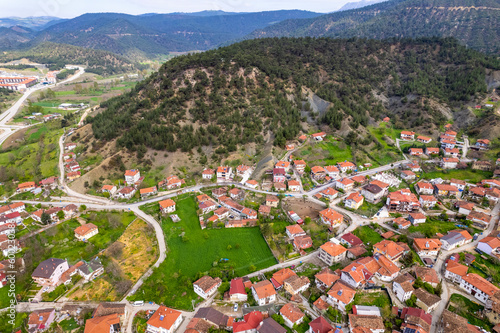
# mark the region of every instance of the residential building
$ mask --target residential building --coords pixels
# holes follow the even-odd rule
[[[418,194],[423,195],[421,194],[428,195],[432,195],[434,192],[434,188],[432,184],[425,182],[417,182],[414,187]]]
[[[441,321],[437,324],[439,325],[438,330],[439,332],[448,333],[479,333],[483,332],[475,326],[471,324],[469,324],[467,319],[455,313],[445,309],[442,314]]]
[[[486,214],[481,212],[474,211],[470,211],[472,212],[465,218],[467,219],[473,222],[474,222],[473,225],[480,228],[485,229],[489,224],[491,220],[491,215]]]
[[[435,148],[427,147],[425,149],[425,154],[429,156],[435,155],[439,155],[439,148]]]
[[[344,199],[344,201],[345,207],[357,210],[363,203],[364,199],[362,195],[358,192],[354,192],[352,193]]]
[[[436,288],[440,281],[436,271],[434,268],[427,267],[415,266],[414,271],[416,278],[420,278],[424,283],[427,283]]]
[[[268,280],[264,280],[254,284],[251,289],[254,298],[258,305],[260,306],[275,302],[277,298],[277,294],[272,284]]]
[[[289,191],[294,192],[299,192],[300,190],[300,182],[296,180],[289,180],[288,183],[288,187]]]
[[[98,234],[98,227],[92,223],[87,223],[78,227],[74,230],[75,236],[78,240],[85,241],[94,236]]]
[[[472,203],[464,201],[458,201],[455,203],[455,207],[458,208],[458,214],[465,215],[469,215],[473,210],[475,205]]]
[[[491,256],[493,252],[497,252],[500,247],[500,239],[497,237],[489,236],[480,240],[477,245],[477,249]]]
[[[409,150],[409,154],[412,156],[422,156],[424,153],[422,148],[410,148]]]
[[[310,136],[316,141],[323,141],[326,136],[326,133],[324,132],[318,132],[320,133],[315,133]]]
[[[338,167],[339,169],[342,173],[346,173],[348,171],[354,171],[356,170],[356,166],[354,163],[347,161],[343,162],[338,163]]]
[[[346,259],[346,252],[347,252],[346,248],[341,245],[331,242],[327,242],[321,246],[319,252],[318,257],[329,266],[331,266],[336,263],[340,262]]]
[[[321,180],[325,178],[327,174],[326,175],[326,171],[323,167],[319,166],[313,166],[311,169],[311,175],[312,179],[317,180]]]
[[[111,315],[99,316],[90,318],[85,321],[85,328],[84,333],[116,333],[121,332],[120,319],[117,314],[109,314]]]
[[[306,235],[302,235],[304,236],[298,236],[293,239],[293,244],[295,249],[298,251],[308,248],[312,247],[313,244],[312,241],[311,237]]]
[[[275,182],[274,181],[273,186],[276,192],[285,192],[287,189],[286,183],[284,181],[282,182]]]
[[[441,166],[446,169],[455,169],[460,161],[459,160],[458,158],[449,157],[444,157],[441,162]]]
[[[400,275],[394,279],[392,286],[393,290],[394,293],[399,300],[403,303],[410,298],[413,293],[414,290],[413,283],[415,280],[410,274],[407,273],[403,275]]]
[[[229,291],[230,301],[235,302],[239,302],[248,300],[247,299],[247,295],[243,281],[242,277],[238,277],[233,279],[232,279],[230,283],[230,287]]]
[[[279,203],[279,198],[277,196],[273,195],[266,195],[266,206],[277,208]]]
[[[413,292],[417,298],[416,305],[423,309],[426,313],[430,313],[431,312],[437,308],[441,300],[442,299],[438,296],[434,294],[429,293],[429,292],[422,288],[418,288]]]
[[[291,328],[295,325],[300,325],[303,321],[305,317],[305,314],[295,305],[291,303],[287,303],[280,309],[280,313],[284,320],[286,326],[290,327]]]
[[[363,245],[359,245],[353,246],[347,249],[347,258],[350,259],[355,259],[364,255],[367,251],[366,249],[363,243]]]
[[[500,200],[500,189],[496,188],[491,188],[493,189],[487,189],[485,193],[485,196],[487,200],[497,202]]]
[[[304,230],[302,229],[300,225],[296,224],[292,225],[286,226],[286,233],[288,237],[292,239],[298,236],[305,236],[306,234]]]
[[[421,195],[419,199],[420,205],[421,203],[422,208],[430,208],[434,207],[437,203],[438,202],[436,198],[432,195]]]
[[[111,197],[112,196],[113,196],[117,190],[117,187],[114,185],[103,185],[101,189],[101,192],[104,193],[109,193]]]
[[[478,300],[484,304],[486,304],[495,293],[499,291],[499,288],[494,285],[482,277],[477,274],[473,273],[469,273],[462,277],[462,279],[460,282],[460,287],[466,292],[472,295]]]
[[[66,260],[54,258],[50,258],[40,263],[31,275],[36,284],[42,285],[53,286],[58,285],[62,274],[70,268]]]
[[[281,168],[274,168],[273,171],[273,183],[284,183],[286,180],[286,173],[285,169]]]
[[[17,188],[17,192],[20,193],[31,191],[33,191],[36,187],[36,186],[35,182],[26,182],[18,184]]]
[[[490,140],[486,139],[478,139],[475,144],[476,147],[480,149],[487,149],[489,148]]]
[[[455,283],[460,284],[462,277],[466,275],[468,270],[468,267],[466,266],[451,260],[448,260],[445,271],[444,277],[449,280],[450,280]]]
[[[278,271],[273,274],[271,279],[270,280],[274,287],[274,288],[278,290],[282,288],[284,284],[284,281],[293,276],[296,276],[296,273],[292,270],[290,268],[286,267]]]
[[[126,170],[125,173],[125,181],[127,185],[135,185],[139,180],[141,176],[140,171],[137,169],[133,169],[129,170]]]
[[[405,253],[407,253],[406,249],[394,242],[389,240],[384,240],[380,242],[373,245],[373,251],[374,255],[378,253],[386,257],[393,262],[395,262],[399,260]]]
[[[217,173],[216,173],[218,181],[219,180],[225,180],[227,181],[232,179],[232,168],[228,166],[219,166],[217,169]]]
[[[220,198],[225,196],[226,195],[228,190],[227,187],[220,187],[212,190],[212,196],[216,197],[215,198],[220,200]]]
[[[257,311],[253,311],[243,316],[244,320],[243,321],[235,322],[233,324],[233,333],[256,333],[257,328],[263,320],[263,315],[261,312]]]
[[[237,176],[244,177],[250,177],[251,174],[253,170],[252,167],[245,165],[239,165],[236,169]],[[290,164],[287,162],[286,162],[286,163]]]
[[[309,329],[306,333],[328,333],[332,332],[337,333],[334,329],[324,318],[320,316],[313,320],[309,323]]]
[[[455,186],[447,184],[435,184],[434,187],[434,192],[436,195],[443,196],[457,196],[459,193],[458,188]]]
[[[344,282],[339,280],[335,282],[331,289],[328,291],[327,302],[332,305],[335,306],[342,311],[345,311],[345,307],[353,301],[356,293],[356,290]]]
[[[135,195],[136,191],[137,190],[133,187],[131,187],[127,186],[120,189],[116,192],[116,197],[120,199],[130,199]]]
[[[361,193],[368,202],[372,203],[376,203],[384,196],[385,192],[382,188],[377,185],[373,184],[368,184],[364,186],[363,185],[361,192]]]
[[[427,222],[426,221],[426,216],[423,214],[419,212],[415,212],[417,213],[410,213],[408,219],[413,225],[416,225]]]
[[[394,225],[398,227],[398,229],[407,229],[411,226],[411,222],[407,220],[402,217],[398,217],[393,221]]]
[[[156,186],[152,186],[154,187],[151,187],[140,189],[140,194],[141,198],[144,198],[152,195],[156,195],[158,192]]]
[[[449,231],[447,234],[440,238],[440,240],[442,244],[442,249],[445,250],[449,250],[462,246],[471,242],[472,242],[472,236],[465,230],[452,230],[454,231]]]
[[[349,324],[350,332],[354,332],[356,333],[360,332],[383,333],[385,332],[385,328],[383,320],[381,316],[377,315],[361,315],[349,314]]]
[[[400,174],[401,178],[405,180],[406,181],[410,181],[415,179],[416,178],[416,174],[413,171],[409,170],[402,170]]]
[[[327,209],[320,211],[320,217],[321,221],[325,224],[327,224],[333,227],[342,223],[343,221],[343,215],[342,215],[331,208],[327,208]]]
[[[423,136],[418,136],[417,139],[418,142],[424,143],[427,144],[425,143],[429,143],[433,140],[429,137]]]
[[[294,163],[294,166],[297,172],[300,174],[304,173],[306,165],[306,162],[303,160],[296,160],[292,163]]]
[[[152,315],[147,322],[146,333],[171,333],[175,332],[182,322],[182,314],[181,312],[164,306],[160,306]]]
[[[329,176],[334,179],[338,177],[339,177],[340,172],[338,168],[334,165],[327,165],[329,166],[325,166],[324,168],[328,176]]]
[[[46,309],[36,310],[30,313],[28,320],[28,326],[29,332],[43,331],[49,328],[55,319],[55,308],[48,308]]]
[[[350,190],[354,187],[355,183],[354,181],[348,178],[344,178],[336,180],[335,185],[336,189],[340,189],[346,192]]]
[[[420,203],[415,194],[411,193],[410,189],[402,189],[394,192],[389,193],[387,199],[386,204],[389,210],[393,211],[406,212],[411,212],[420,209]]]
[[[350,247],[363,244],[362,240],[353,234],[351,233],[346,233],[340,237],[340,242],[341,244],[345,244],[349,247]]]
[[[194,290],[196,294],[197,294],[204,299],[206,299],[211,296],[215,293],[222,282],[220,278],[215,278],[214,280],[211,276],[205,275],[198,280],[193,283]]]
[[[305,291],[309,288],[310,284],[310,280],[305,276],[292,275],[292,276],[285,280],[283,285],[285,290],[292,295],[296,295],[297,294]]]
[[[336,281],[340,279],[340,276],[336,274],[331,270],[327,267],[324,267],[320,272],[315,275],[315,282],[317,287],[321,290],[326,290],[330,288]]]
[[[456,158],[459,157],[460,152],[458,148],[445,148],[443,149],[444,153],[444,156],[448,157],[452,157]]]
[[[414,140],[415,132],[405,130],[401,132],[400,137],[403,140]]]
[[[176,203],[171,199],[167,199],[159,202],[160,210],[162,213],[166,214],[174,212],[176,209]]]
[[[419,256],[437,256],[437,255],[441,248],[441,244],[440,240],[436,239],[426,238],[415,238],[413,244],[413,246]]]
[[[202,172],[202,178],[207,180],[211,180],[213,177],[215,173],[215,170],[209,168],[205,168]]]
[[[257,328],[257,333],[287,333],[287,330],[278,323],[272,318],[268,317],[261,322]]]
[[[235,187],[235,188],[232,189],[228,191],[228,193],[232,199],[237,200],[243,200],[245,197],[245,191]]]

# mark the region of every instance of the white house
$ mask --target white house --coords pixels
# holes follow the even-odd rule
[[[146,333],[173,333],[178,329],[181,324],[183,319],[181,312],[164,306],[160,306],[153,314],[147,322]]]
[[[126,170],[125,175],[125,182],[129,185],[133,185],[139,181],[140,177],[141,177],[140,172],[138,169],[132,169],[130,170]]]
[[[176,209],[176,203],[171,199],[167,199],[159,202],[160,210],[161,212],[165,214],[174,212]]]
[[[345,311],[345,307],[353,301],[356,293],[356,290],[351,287],[345,283],[341,281],[337,281],[332,287],[328,293],[327,300],[328,303],[338,308],[343,311]]]
[[[500,247],[500,239],[496,237],[488,236],[478,242],[477,249],[489,255]]]
[[[472,237],[466,230],[455,230],[448,232],[448,234],[447,234],[440,238],[440,239],[442,246],[441,248],[444,250],[448,250],[456,248],[462,246],[471,242],[473,238]]]
[[[409,274],[405,274],[397,277],[393,282],[393,291],[394,293],[400,301],[404,303],[404,302],[410,298],[414,290],[413,286],[413,282],[416,280]]]
[[[300,325],[303,321],[305,317],[304,313],[295,305],[291,303],[287,303],[280,309],[280,313],[284,320],[285,325],[291,328],[295,325]]]
[[[231,302],[237,302],[246,301],[247,299],[247,293],[246,293],[243,281],[244,280],[240,277],[231,280],[230,285],[229,293]]]
[[[49,285],[53,286],[58,284],[62,274],[70,268],[66,260],[54,258],[50,258],[40,263],[37,267],[32,274],[32,277],[35,282],[40,285]]]
[[[193,283],[194,290],[196,294],[205,299],[209,297],[215,293],[220,285],[221,285],[222,281],[220,278],[213,279],[213,278],[207,275],[205,275],[198,280]]]
[[[495,286],[482,277],[474,273],[469,273],[462,277],[462,279],[460,282],[460,287],[466,292],[474,296],[478,300],[484,304],[486,304],[495,293],[500,290]]]
[[[462,280],[462,277],[466,275],[468,270],[468,267],[464,265],[458,263],[452,260],[449,260],[446,266],[444,277],[452,282],[460,284]]]
[[[276,302],[277,294],[272,284],[269,280],[263,280],[251,286],[252,294],[255,300],[258,304],[260,306]]]

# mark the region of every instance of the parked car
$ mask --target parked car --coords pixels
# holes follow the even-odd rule
[[[238,306],[237,302],[234,306],[234,310],[233,308],[234,312],[238,311]]]

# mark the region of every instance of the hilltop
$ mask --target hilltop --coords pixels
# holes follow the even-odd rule
[[[288,20],[254,32],[246,38],[281,37],[339,37],[343,38],[358,37],[381,39],[392,37],[412,38],[437,36],[442,37],[455,37],[464,45],[483,52],[500,53],[500,2],[493,0],[392,0],[365,7],[323,15],[316,18]]]
[[[95,147],[99,148],[109,143],[116,143],[116,151],[125,149],[142,159],[148,151],[191,152],[195,148],[200,155],[200,163],[207,163],[207,157],[227,156],[251,143],[261,148],[267,144],[283,147],[287,140],[295,139],[300,132],[321,126],[326,130],[348,137],[351,130],[350,141],[373,139],[362,129],[388,115],[398,128],[421,128],[426,132],[432,131],[461,113],[454,113],[486,94],[486,70],[494,71],[500,69],[499,61],[464,47],[453,40],[432,39],[391,41],[293,38],[251,40],[203,53],[176,57],[162,66],[159,71],[137,85],[131,92],[102,103],[100,113],[88,120],[92,126]]]

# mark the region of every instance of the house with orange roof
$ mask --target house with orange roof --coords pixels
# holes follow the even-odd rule
[[[304,173],[306,165],[306,162],[303,160],[294,160],[293,165],[294,163],[295,170],[300,174]]]
[[[325,178],[326,176],[326,172],[324,168],[320,166],[313,166],[311,169],[311,177],[316,180],[321,180]]]
[[[333,306],[338,307],[341,311],[345,312],[345,307],[353,301],[357,291],[347,284],[340,280],[335,282],[331,289],[328,291],[327,302]]]
[[[427,222],[426,221],[426,216],[423,214],[419,212],[414,212],[416,213],[410,213],[408,217],[408,220],[414,225],[416,225]]]
[[[407,212],[411,212],[420,209],[420,203],[415,194],[414,194],[408,189],[402,189],[389,193],[387,198],[386,203],[387,208],[391,211]]]
[[[99,316],[87,319],[85,325],[84,333],[91,333],[114,332],[118,332],[120,329],[120,319],[117,313],[104,316]]]
[[[250,188],[255,189],[257,188],[259,183],[255,180],[249,180],[245,182],[245,185]]]
[[[414,140],[415,132],[409,131],[402,131],[400,135],[400,139],[405,140]]]
[[[500,239],[497,237],[492,236],[488,236],[480,240],[477,245],[477,249],[489,255],[490,255],[494,252],[498,252],[498,250],[500,247]]]
[[[126,170],[124,175],[125,177],[125,181],[127,185],[132,185],[136,184],[139,180],[141,176],[140,171],[137,169],[133,169],[129,170]]]
[[[277,293],[270,281],[266,280],[253,284],[251,288],[253,297],[259,306],[270,304],[275,302],[277,298]]]
[[[313,244],[312,241],[311,237],[307,235],[301,235],[303,236],[298,236],[293,239],[293,244],[295,249],[300,252],[302,250],[312,247]]]
[[[493,189],[487,189],[485,193],[485,197],[490,201],[496,202],[500,201],[500,189],[496,188],[491,188]]]
[[[287,303],[281,308],[279,312],[282,317],[283,317],[285,325],[291,328],[295,326],[293,325],[299,325],[304,321],[305,315],[297,306],[291,303]]]
[[[270,207],[274,207],[274,208],[278,207],[279,202],[279,198],[277,196],[268,194],[270,195],[266,195],[266,205]]]
[[[232,199],[237,200],[243,200],[245,197],[245,191],[235,187],[235,188],[232,189],[228,191],[228,193]]]
[[[117,190],[117,187],[114,185],[103,185],[101,189],[102,194],[103,193],[107,193],[106,192],[110,194],[110,196],[113,196]]]
[[[393,261],[389,260],[386,256],[377,254],[374,254],[373,259],[375,259],[378,264],[381,267],[377,270],[376,275],[380,280],[387,282],[391,281],[397,277],[399,273],[400,269],[399,268]]]
[[[289,191],[295,192],[299,192],[300,190],[300,182],[296,180],[289,180],[288,183],[288,187]]]
[[[450,250],[464,245],[472,242],[473,238],[469,233],[469,232],[465,230],[458,229],[454,230],[448,232],[447,234],[440,238],[442,245],[442,250]]]
[[[417,141],[425,144],[430,143],[432,140],[432,138],[424,136],[418,136],[417,139]]]
[[[272,283],[275,289],[281,289],[284,284],[285,280],[286,280],[291,277],[297,275],[294,271],[287,267],[273,273],[271,280],[271,284]]]
[[[262,215],[267,215],[265,216],[269,215],[271,211],[271,207],[266,205],[260,205],[259,208],[258,213]]]
[[[486,139],[478,139],[475,144],[475,148],[476,147],[479,149],[488,149],[490,144],[490,140]]]
[[[164,306],[160,306],[147,321],[147,325],[146,332],[157,333],[172,333],[176,331],[181,324],[183,319],[181,312]]]
[[[242,321],[234,322],[233,325],[233,333],[255,333],[257,328],[263,321],[263,314],[259,311],[253,311],[243,316],[244,320]]]
[[[416,178],[416,174],[413,171],[409,170],[403,170],[400,172],[400,176],[403,180],[408,181],[410,181]]]
[[[341,224],[343,221],[343,215],[342,215],[331,208],[327,208],[327,209],[320,211],[320,218],[323,223],[331,226],[332,227]]]
[[[346,173],[348,171],[353,171],[356,169],[356,165],[353,163],[348,161],[344,161],[337,164],[339,169],[342,173]]]
[[[298,138],[299,141],[304,142],[306,139],[307,141],[307,136],[303,134],[304,135],[300,135]]]
[[[352,180],[348,178],[344,178],[336,180],[335,185],[336,189],[340,189],[346,192],[354,188],[355,182]]]
[[[458,209],[458,213],[462,215],[466,215],[470,214],[471,210],[472,212],[475,206],[474,203],[472,203],[464,201],[457,201],[454,206]]]
[[[336,281],[340,279],[340,276],[334,273],[330,268],[326,267],[325,268],[315,275],[315,282],[317,287],[321,290],[326,290],[330,288]]]
[[[48,308],[46,309],[36,310],[31,313],[28,318],[28,328],[30,332],[36,332],[46,330],[54,322],[55,318],[55,308]]]
[[[419,199],[420,205],[421,203],[422,208],[429,208],[434,207],[437,203],[438,202],[436,198],[432,195],[421,195]]]
[[[364,197],[358,192],[353,192],[344,199],[344,203],[345,207],[352,209],[357,209],[362,205],[364,201]]]
[[[423,154],[424,153],[422,148],[410,148],[409,150],[409,154],[412,156],[422,156]]]
[[[78,227],[74,230],[75,236],[78,240],[85,241],[94,236],[98,234],[98,227],[92,223],[87,223]]]
[[[459,157],[460,152],[458,148],[443,148],[444,156],[449,157]]]
[[[389,122],[390,122],[390,118],[389,117],[385,117],[381,120],[386,123]]]
[[[331,201],[336,198],[337,198],[339,192],[331,187],[328,187],[320,192],[319,191],[320,197],[321,197],[325,198],[330,201]]]
[[[450,158],[444,157],[443,158],[440,164],[441,164],[442,167],[446,169],[455,169],[460,161],[459,160],[458,158],[448,157]]]
[[[437,256],[437,255],[441,248],[441,242],[439,239],[423,238],[414,238],[413,246],[419,256]]]
[[[17,188],[17,192],[20,193],[31,191],[33,191],[36,187],[36,186],[35,182],[26,182],[18,184]]]
[[[290,169],[290,162],[286,161],[279,161],[275,164],[275,168],[281,168],[285,170],[285,172],[288,172]]]
[[[301,226],[297,224],[292,224],[294,225],[290,225],[286,226],[286,233],[289,238],[292,239],[298,236],[304,236],[306,235],[305,231],[301,228]]]
[[[149,196],[156,195],[158,192],[156,186],[152,186],[154,187],[151,187],[140,189],[140,194],[141,198],[144,198]]]
[[[425,154],[429,156],[434,155],[439,155],[439,148],[435,147],[426,147],[425,150]]]
[[[435,184],[434,187],[434,192],[436,195],[445,196],[457,196],[459,193],[459,191],[457,187],[449,184]]]
[[[390,260],[394,262],[398,261],[401,257],[407,253],[406,249],[394,242],[389,240],[384,240],[380,242],[373,245],[373,251],[374,255],[378,253],[385,256]]]
[[[327,165],[329,166],[325,166],[324,168],[326,172],[331,178],[335,178],[339,177],[339,174],[340,172],[336,165]]]
[[[176,209],[176,203],[171,199],[167,199],[159,202],[160,210],[161,212],[165,214],[174,212]]]
[[[228,166],[219,166],[217,169],[217,179],[222,181],[226,181],[231,179],[232,177],[232,168]]]
[[[327,242],[320,247],[318,257],[329,266],[331,266],[336,263],[346,260],[346,254],[347,250],[344,246],[331,242]]]
[[[215,170],[209,168],[205,168],[202,172],[202,178],[207,180],[211,180],[215,174]]]
[[[324,132],[318,132],[320,133],[315,133],[310,136],[316,141],[323,141],[326,136],[326,133]]]
[[[253,170],[253,169],[251,166],[243,165],[244,164],[240,165],[236,168],[236,172],[237,176],[243,177],[250,176]]]
[[[299,293],[304,292],[308,289],[310,285],[310,281],[308,277],[304,276],[301,276],[295,275],[285,280],[283,285],[285,290],[291,295],[295,295]]]
[[[465,218],[468,220],[472,221],[474,226],[484,229],[488,226],[491,220],[492,216],[484,213],[482,212],[475,211],[471,211],[471,213]]]
[[[287,144],[285,147],[286,150],[289,151],[293,150],[295,149],[295,145],[293,144]]]
[[[484,304],[488,304],[487,303],[493,295],[499,291],[499,288],[494,285],[482,277],[477,274],[473,273],[469,273],[464,276],[460,282],[460,287],[466,292],[472,295],[478,300]]]
[[[446,267],[444,277],[449,280],[456,283],[461,283],[459,282],[463,279],[461,278],[466,275],[468,270],[468,267],[452,260],[449,260],[446,265]]]
[[[418,194],[432,195],[434,190],[434,188],[432,184],[430,183],[419,181],[421,182],[417,182],[414,187]]]

